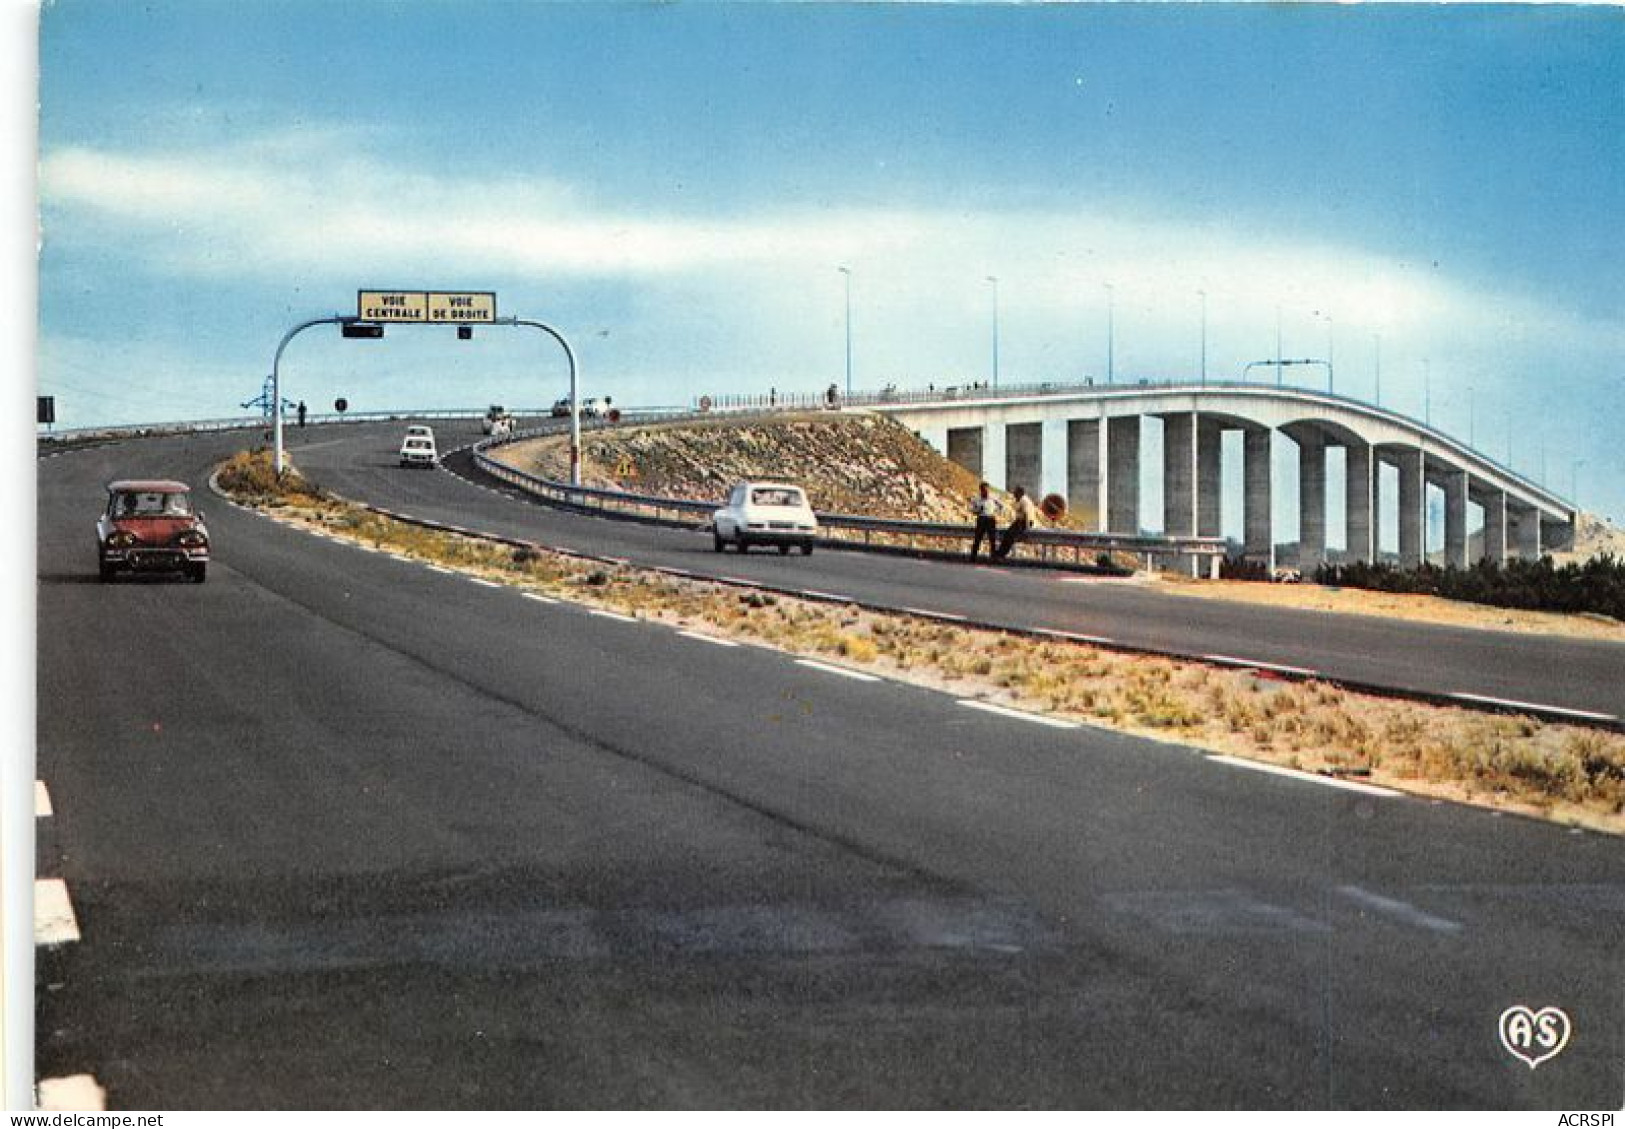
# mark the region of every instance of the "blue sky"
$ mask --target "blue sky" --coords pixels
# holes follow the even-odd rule
[[[992,274],[999,277],[1000,380],[1009,383],[1104,375],[1109,282],[1118,379],[1194,376],[1201,351],[1199,290],[1206,290],[1208,372],[1227,378],[1274,352],[1277,317],[1287,356],[1335,356],[1338,391],[1371,399],[1380,358],[1383,403],[1422,416],[1426,373],[1431,420],[1537,476],[1596,509],[1625,518],[1620,435],[1625,398],[1625,9],[1557,6],[985,5],[181,3],[58,0],[41,15],[39,373],[64,425],[230,416],[258,390],[283,330],[302,318],[352,311],[358,287],[496,290],[500,310],[557,324],[580,352],[587,390],[630,404],[686,404],[702,393],[818,389],[844,374],[843,264],[852,268],[855,383],[862,387],[989,378]],[[564,366],[535,336],[493,330],[466,345],[417,329],[365,344],[306,334],[283,361],[289,393],[324,407],[341,394],[358,408],[545,403],[564,392]]]

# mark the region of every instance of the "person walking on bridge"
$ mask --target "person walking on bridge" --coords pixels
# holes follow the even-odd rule
[[[998,547],[997,527],[998,501],[991,496],[989,484],[984,481],[979,484],[978,495],[971,501],[970,510],[975,520],[973,541],[970,551],[970,559],[974,561],[985,537],[989,556],[993,557]]]
[[[1012,492],[1012,498],[1015,509],[1014,517],[1005,530],[997,549],[993,554],[996,559],[1004,559],[1027,532],[1037,517],[1037,509],[1022,486],[1016,486]]]

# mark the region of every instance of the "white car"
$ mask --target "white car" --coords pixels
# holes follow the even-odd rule
[[[486,435],[496,435],[499,429],[511,432],[513,424],[513,418],[502,405],[491,405],[482,420],[482,432]]]
[[[581,405],[580,414],[582,418],[599,418],[605,415],[607,410],[602,402],[597,397],[591,397],[584,400]]]
[[[420,425],[413,425],[408,428],[399,451],[399,458],[401,467],[421,466],[433,468],[437,460],[437,448],[432,428]]]
[[[755,544],[776,546],[781,553],[788,553],[792,547],[799,547],[804,554],[811,555],[818,532],[817,520],[802,489],[792,484],[769,482],[749,482],[736,485],[731,492],[726,505],[713,513],[714,548],[719,553],[731,542],[741,554]]]

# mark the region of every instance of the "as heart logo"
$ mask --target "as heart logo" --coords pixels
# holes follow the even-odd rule
[[[1538,1011],[1522,1005],[1513,1005],[1501,1014],[1498,1027],[1502,1043],[1513,1056],[1527,1063],[1532,1070],[1541,1063],[1554,1057],[1564,1049],[1571,1035],[1572,1024],[1564,1011],[1556,1007],[1546,1007]]]

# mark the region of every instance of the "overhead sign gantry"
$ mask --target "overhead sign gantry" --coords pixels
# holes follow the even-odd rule
[[[323,324],[339,325],[345,338],[381,338],[388,323],[455,326],[461,339],[469,339],[473,325],[500,325],[523,326],[539,329],[556,340],[565,352],[569,368],[570,390],[570,464],[572,485],[580,485],[579,367],[573,350],[561,332],[542,322],[514,317],[498,318],[495,291],[358,290],[356,316],[335,315],[311,319],[294,326],[284,335],[275,352],[271,377],[273,404],[280,404],[280,358],[292,338],[306,329]],[[273,457],[275,472],[280,475],[285,467],[283,440],[283,413],[279,410],[273,413],[274,427]]]

